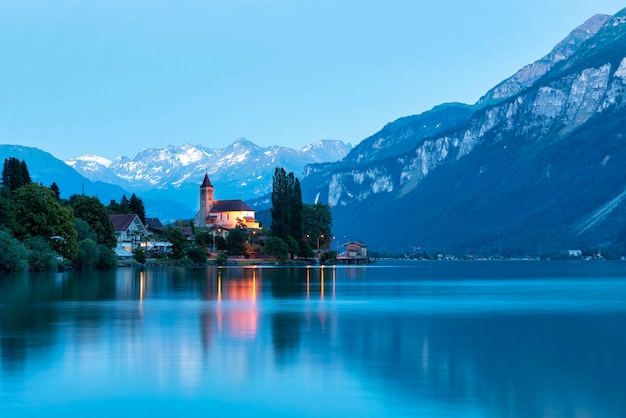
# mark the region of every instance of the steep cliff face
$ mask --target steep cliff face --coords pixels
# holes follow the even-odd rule
[[[568,59],[577,52],[582,44],[587,40],[595,35],[600,29],[611,17],[610,15],[595,15],[574,30],[564,39],[548,54],[539,60],[526,66],[520,70],[511,77],[502,82],[488,92],[479,100],[478,104],[492,104],[498,101],[512,97],[535,84],[538,80],[552,69],[557,63]]]
[[[359,144],[341,164],[308,167],[302,183],[304,197],[325,201],[335,208],[336,225],[357,213],[367,213],[368,219],[386,220],[384,227],[365,222],[389,246],[398,248],[415,238],[405,229],[411,225],[431,244],[458,247],[489,242],[496,230],[499,243],[503,240],[502,231],[533,229],[532,222],[549,229],[537,216],[554,217],[561,211],[566,211],[568,223],[562,224],[543,241],[552,245],[566,245],[586,235],[588,239],[609,241],[614,238],[591,233],[616,212],[601,209],[618,207],[626,182],[619,186],[609,175],[620,177],[616,158],[621,158],[621,152],[610,152],[620,140],[613,131],[622,129],[625,112],[626,72],[626,13],[621,12],[612,17],[596,16],[575,31],[538,65],[528,67],[486,95],[481,106],[470,108],[471,114],[465,121],[452,124],[429,136],[413,137],[410,151],[397,146],[382,152],[386,144],[400,143],[406,147],[406,130],[389,131],[388,126],[368,139],[369,154]],[[598,180],[611,185],[609,194],[597,193],[582,183],[579,188],[593,195],[578,194],[561,183],[561,188],[554,188],[556,175],[568,179],[574,184],[598,163],[589,159],[597,150],[606,148],[608,153],[599,160],[611,161],[595,174]],[[563,157],[574,145],[587,150],[576,162]],[[522,206],[511,205],[510,200],[533,202],[524,208],[535,217],[529,217],[519,211]],[[552,203],[548,205],[531,197],[534,189],[546,191],[542,197]],[[516,237],[540,241],[541,230],[532,237],[516,232]],[[437,189],[455,192],[454,203]],[[569,161],[567,173],[559,173],[557,169],[565,161]],[[508,241],[510,245],[525,246],[520,239]],[[538,183],[529,182],[524,176],[532,173]],[[480,212],[493,212],[491,219],[479,216]],[[497,171],[519,170],[500,177]],[[585,200],[577,209],[566,206],[577,205],[576,199]],[[493,189],[509,200],[500,199],[492,194]],[[471,220],[473,226],[469,228],[460,219]],[[407,220],[396,227],[393,222],[399,219]],[[487,206],[481,199],[492,196]],[[440,236],[444,231],[448,233],[447,240]],[[350,232],[354,233],[356,227],[351,223]],[[371,158],[372,154],[380,155],[381,159]],[[566,188],[570,196],[561,195]],[[599,215],[585,223],[594,213]],[[594,138],[598,143],[590,143],[589,138]],[[495,228],[488,224],[497,221]]]

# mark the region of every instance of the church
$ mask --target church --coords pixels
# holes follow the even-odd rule
[[[211,183],[207,173],[200,187],[200,200],[199,211],[195,218],[196,227],[207,227],[213,229],[218,228],[222,228],[227,230],[235,228],[238,224],[250,229],[259,229],[259,224],[255,218],[255,211],[251,208],[241,199],[233,200],[214,200],[214,187]]]

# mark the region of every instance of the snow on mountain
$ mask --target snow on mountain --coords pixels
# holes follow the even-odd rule
[[[111,165],[112,161],[104,157],[88,154],[86,154],[81,156],[70,159],[64,162],[68,165],[72,167],[79,163],[85,166],[93,167],[95,170],[98,165],[103,166],[107,168]]]
[[[300,177],[306,164],[338,161],[345,157],[353,146],[334,140],[323,140],[307,145],[299,151],[279,146],[261,147],[243,138],[239,138],[232,144],[222,149],[214,149],[201,145],[187,144],[162,148],[145,148],[132,157],[122,156],[113,161],[91,156],[78,157],[65,162],[85,177],[118,185],[126,189],[141,193],[144,196],[165,197],[180,201],[193,207],[197,198],[197,189],[205,173],[209,174],[221,198],[249,198],[256,197],[271,192],[271,181],[276,167],[282,167]]]

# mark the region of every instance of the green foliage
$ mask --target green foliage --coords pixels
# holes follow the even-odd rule
[[[14,236],[18,239],[24,240],[30,237],[38,236],[49,241],[52,248],[65,258],[71,259],[75,257],[77,253],[76,230],[74,226],[74,217],[71,209],[62,206],[56,199],[53,192],[49,188],[33,183],[29,183],[14,191],[11,203],[11,208],[14,215],[11,227]]]
[[[40,237],[34,237],[27,240],[26,243],[29,253],[29,260],[28,262],[30,271],[56,271],[58,268],[58,261],[55,253],[51,248],[47,241]]]
[[[27,184],[31,183],[31,178],[25,161],[12,157],[7,158],[9,159],[5,159],[2,172],[2,185],[12,191],[13,191]]]
[[[290,255],[291,253],[291,258],[293,258],[300,253],[300,248],[298,242],[290,235],[286,238],[285,242],[288,246],[289,250]]]
[[[144,205],[142,200],[133,193],[129,201],[129,207],[130,213],[136,214],[140,218],[141,222],[145,225],[146,221],[146,214]]]
[[[289,247],[287,243],[283,240],[277,237],[269,237],[265,243],[265,252],[269,255],[274,257],[278,260],[283,261],[287,259],[289,254]]]
[[[179,228],[170,227],[166,231],[166,238],[172,245],[171,249],[172,253],[172,258],[179,260],[184,258],[186,248],[188,244],[187,240],[185,236]]]
[[[227,262],[227,256],[224,252],[220,252],[217,256],[215,262],[217,265],[222,266],[226,264]]]
[[[325,251],[321,254],[320,261],[322,263],[335,262],[337,257],[337,253],[333,250],[328,250],[330,251]]]
[[[290,201],[291,193],[288,182],[287,175],[284,169],[277,166],[273,179],[271,198],[272,203],[271,212],[272,221],[271,226],[272,235],[279,238],[285,238],[289,235],[290,221]]]
[[[191,244],[187,249],[187,256],[196,264],[203,264],[207,262],[208,257],[206,252],[204,248],[196,244]]]
[[[53,182],[50,186],[50,188],[53,192],[57,200],[60,200],[60,190],[56,182]]]
[[[94,240],[88,239],[84,239],[78,243],[78,248],[77,255],[73,261],[73,266],[78,269],[89,269],[94,268],[97,264],[99,260],[99,251],[98,246]]]
[[[271,227],[272,235],[281,239],[289,244],[289,237],[296,240],[296,245],[290,245],[290,252],[294,255],[302,255],[298,243],[304,236],[305,231],[304,218],[304,207],[302,201],[302,195],[300,183],[291,171],[288,175],[283,168],[276,168],[273,180],[271,218]]]
[[[146,252],[145,250],[141,248],[137,248],[134,253],[134,257],[136,261],[142,265],[146,263],[148,257]]]
[[[7,229],[0,229],[0,270],[8,273],[13,272],[20,272],[25,271],[28,267],[29,256],[28,251],[24,245],[12,236],[12,234]]]
[[[103,244],[110,248],[114,248],[117,242],[113,225],[108,215],[107,209],[100,201],[97,197],[91,197],[83,195],[72,195],[69,200],[69,205],[72,209],[75,217],[82,219],[87,222],[96,235],[96,243]]]
[[[219,251],[227,251],[228,249],[228,244],[227,240],[223,237],[219,235],[218,234],[215,238],[216,249]]]
[[[213,243],[212,239],[214,239],[212,235],[209,231],[205,230],[199,230],[195,232],[194,236],[194,240],[196,244],[206,248],[212,247]]]
[[[9,189],[5,187],[0,187],[0,227],[9,227],[12,223],[12,218],[13,216],[11,208],[11,201],[12,197],[11,193]]]
[[[233,256],[246,254],[246,245],[248,236],[247,232],[243,228],[236,228],[232,229],[226,239],[227,244],[228,254]]]
[[[332,214],[329,206],[321,203],[317,203],[312,205],[304,204],[303,207],[303,224],[307,240],[313,248],[317,249],[318,239],[320,248],[327,248],[332,241],[331,226],[332,228]]]
[[[117,259],[114,251],[110,248],[103,244],[98,244],[98,254],[99,258],[96,267],[99,269],[111,269],[117,267]]]
[[[75,218],[74,222],[74,226],[77,232],[77,241],[81,241],[85,239],[90,239],[96,242],[97,238],[97,235],[85,220],[79,218]]]
[[[124,194],[118,204],[115,200],[111,200],[107,208],[111,214],[137,214],[143,224],[147,223],[146,222],[146,214],[144,205],[142,199],[138,198],[134,192],[129,200]]]
[[[300,247],[299,253],[301,257],[308,258],[313,258],[315,255],[313,250],[308,241],[302,239],[299,243],[299,249]]]

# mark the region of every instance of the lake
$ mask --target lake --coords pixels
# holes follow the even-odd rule
[[[488,261],[405,261],[350,267],[229,267],[120,269],[110,272],[79,272],[0,276],[0,417],[220,416],[317,417],[626,417],[626,262]]]

